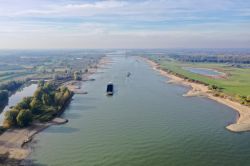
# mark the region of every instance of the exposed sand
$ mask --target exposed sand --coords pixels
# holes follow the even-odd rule
[[[63,84],[63,86],[65,86],[70,90],[77,94],[87,94],[88,92],[82,90],[81,86],[83,81],[94,81],[94,79],[91,79],[90,76],[97,72],[97,70],[101,68],[106,68],[104,67],[108,65],[106,64],[109,64],[113,62],[109,57],[104,56],[104,57],[101,58],[98,63],[95,67],[92,67],[88,68],[88,72],[87,73],[83,73],[82,76],[82,81],[78,81],[72,80],[74,81],[69,81]]]
[[[0,155],[4,156],[6,154],[8,159],[2,164],[6,164],[10,162],[8,161],[15,161],[17,162],[22,160],[26,158],[31,152],[31,150],[29,146],[25,146],[25,141],[26,141],[30,142],[32,139],[34,135],[48,127],[52,125],[56,125],[63,124],[67,122],[67,120],[60,118],[56,117],[58,118],[54,118],[51,122],[45,123],[36,123],[31,126],[27,128],[19,129],[10,129],[3,133],[0,137]]]
[[[113,63],[112,59],[110,57],[104,56],[105,57],[101,58],[98,64],[98,67],[102,67],[107,65],[108,64],[109,64]]]
[[[229,107],[232,108],[238,112],[239,116],[239,117],[236,122],[236,123],[226,126],[227,129],[231,131],[236,132],[250,131],[250,107],[245,106],[237,102],[231,100],[227,98],[223,98],[214,96],[208,88],[208,87],[202,84],[201,84],[190,82],[182,78],[176,76],[165,71],[161,69],[160,68],[158,64],[153,61],[150,60],[145,58],[141,58],[145,61],[150,64],[151,67],[162,75],[171,79],[167,82],[170,83],[175,83],[191,87],[191,89],[185,94],[182,96],[204,96],[216,101]]]

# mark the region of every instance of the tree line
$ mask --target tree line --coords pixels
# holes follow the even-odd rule
[[[42,122],[51,120],[51,119],[57,115],[58,115],[65,105],[71,98],[73,94],[68,88],[64,87],[62,87],[58,88],[54,83],[50,82],[46,83],[40,83],[37,89],[32,97],[26,97],[20,102],[15,106],[5,113],[4,126],[5,128],[16,127],[25,127],[31,124],[33,120],[37,120]]]
[[[2,107],[8,102],[8,98],[9,94],[7,90],[1,90],[0,93],[0,107]]]
[[[0,90],[6,90],[12,92],[16,90],[21,87],[24,83],[24,81],[16,81],[12,80],[14,81],[10,81],[6,83],[1,84],[0,86]]]
[[[250,56],[244,55],[210,55],[187,55],[177,54],[173,54],[168,56],[170,57],[177,60],[181,61],[190,62],[201,62],[218,63],[233,63],[246,64],[250,64]]]

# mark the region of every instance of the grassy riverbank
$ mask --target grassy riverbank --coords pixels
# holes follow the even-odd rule
[[[209,86],[213,86],[217,87],[214,94],[219,96],[224,97],[223,95],[225,95],[229,96],[234,100],[246,105],[250,105],[249,97],[250,95],[250,69],[248,68],[239,68],[232,66],[228,64],[212,63],[193,63],[181,62],[171,59],[161,59],[151,56],[148,58],[158,63],[160,68],[182,77],[190,80],[191,81],[202,83]],[[184,67],[203,68],[215,69],[226,74],[226,76],[221,78],[208,77],[203,75],[193,73],[188,71],[184,69]]]
[[[238,112],[239,113],[239,117],[237,120],[237,122],[229,125],[226,128],[231,131],[238,132],[249,131],[250,129],[250,107],[241,104],[236,101],[234,101],[230,98],[228,96],[224,96],[224,97],[214,95],[213,90],[209,89],[209,87],[203,83],[192,81],[168,70],[165,70],[161,68],[160,64],[159,64],[152,60],[144,58],[144,60],[150,64],[153,69],[157,71],[162,75],[166,77],[170,78],[169,84],[170,83],[175,83],[190,87],[192,88],[183,96],[205,96],[220,103],[228,106],[232,108]]]

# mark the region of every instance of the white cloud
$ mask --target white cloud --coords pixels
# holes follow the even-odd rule
[[[250,3],[242,0],[219,0],[156,0],[134,1],[118,1],[112,0],[106,1],[84,2],[64,0],[62,1],[40,0],[35,1],[29,0],[0,0],[1,5],[0,8],[0,47],[4,48],[9,47],[39,47],[43,48],[50,47],[118,47],[213,47],[242,47],[249,46],[249,31],[250,27],[249,18],[240,18],[250,16],[249,11]]]
[[[177,1],[169,0],[158,0],[134,1],[119,1],[112,0],[108,1],[97,1],[93,3],[89,2],[81,3],[72,3],[60,4],[52,4],[40,6],[30,6],[31,8],[24,7],[26,10],[18,9],[14,9],[13,11],[9,11],[8,16],[41,16],[53,14],[60,16],[70,15],[87,16],[99,14],[112,15],[110,14],[117,15],[122,16],[122,15],[126,16],[131,15],[138,16],[143,15],[147,16],[152,15],[156,16],[162,14],[178,14],[196,12],[200,12],[208,10],[223,10],[234,7],[234,3],[232,1],[228,0],[213,1],[209,0],[175,0]],[[1,12],[0,14],[5,15],[7,12]]]

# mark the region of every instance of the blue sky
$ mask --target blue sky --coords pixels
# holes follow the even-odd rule
[[[0,0],[0,48],[219,48],[243,48],[250,47],[250,0],[136,0],[119,1],[113,0],[106,1],[92,0]]]

